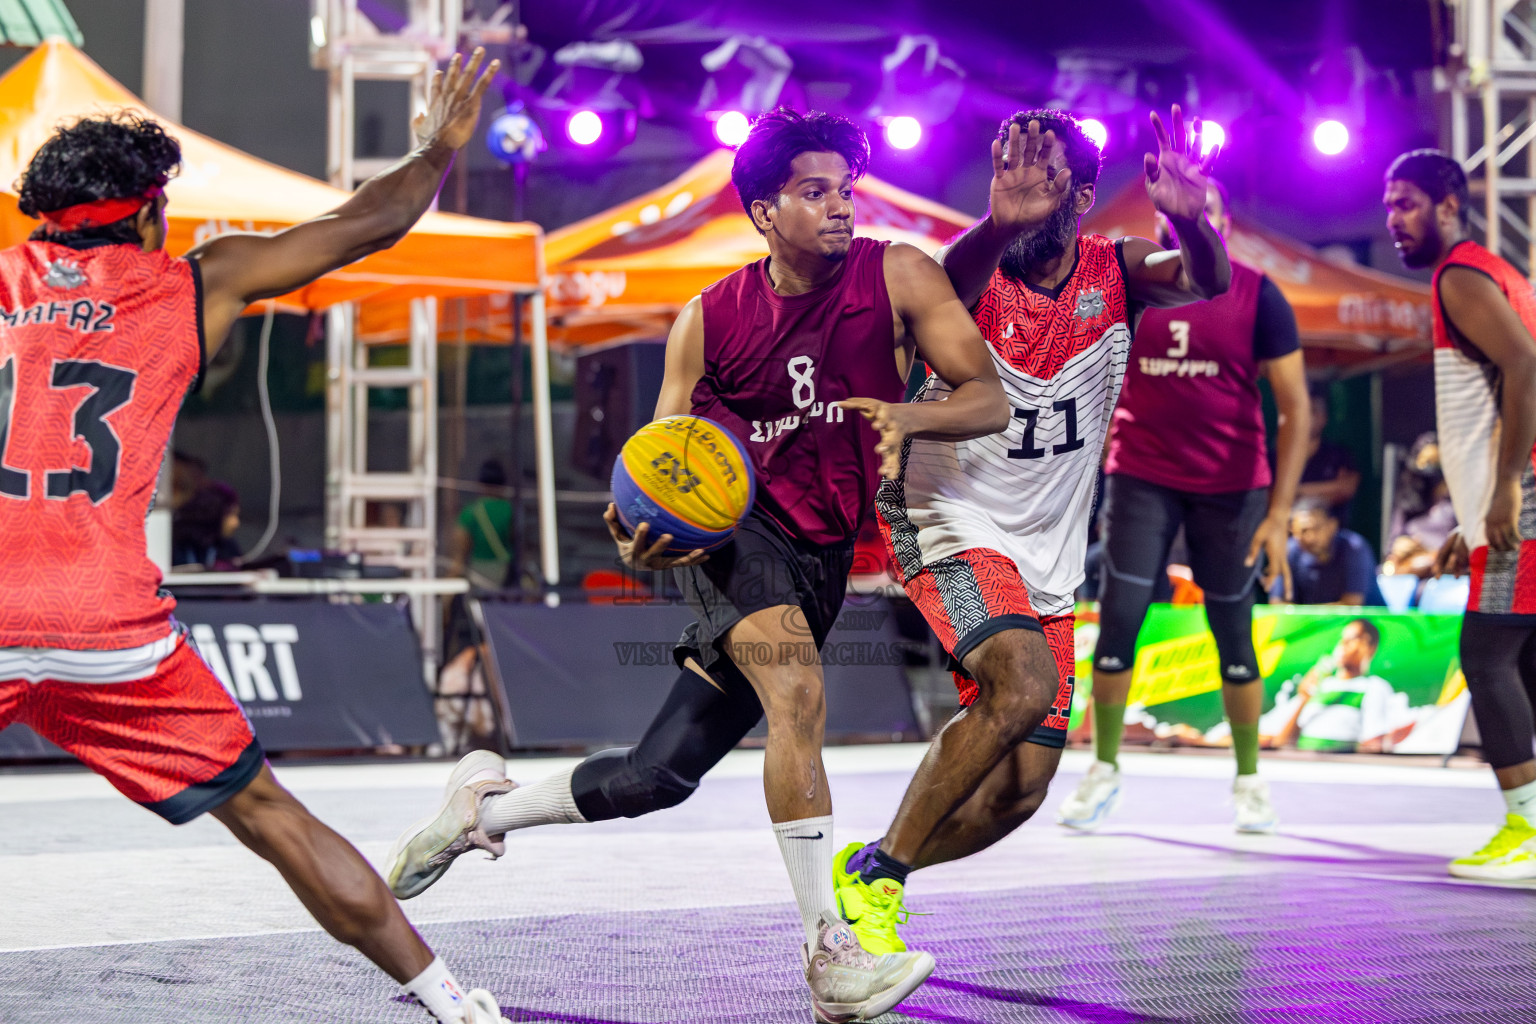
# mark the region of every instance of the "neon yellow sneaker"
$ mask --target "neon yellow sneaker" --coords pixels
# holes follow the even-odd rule
[[[842,917],[849,924],[863,949],[876,956],[907,952],[907,946],[896,930],[896,923],[906,923],[909,915],[902,902],[904,885],[891,879],[881,878],[870,884],[864,883],[858,873],[850,873],[847,869],[848,860],[865,845],[853,842],[834,857],[834,890]]]
[[[1536,879],[1536,829],[1521,816],[1508,813],[1505,824],[1485,846],[1469,856],[1458,858],[1449,863],[1450,875],[1467,879],[1504,881],[1511,880]]]

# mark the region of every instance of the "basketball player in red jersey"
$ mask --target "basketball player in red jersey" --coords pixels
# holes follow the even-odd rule
[[[1436,150],[1417,150],[1401,155],[1386,173],[1387,226],[1403,262],[1411,268],[1433,268],[1433,316],[1437,430],[1441,462],[1459,525],[1439,554],[1436,571],[1471,572],[1470,594],[1460,641],[1461,662],[1487,759],[1507,804],[1505,824],[1484,848],[1449,863],[1450,874],[1468,878],[1498,880],[1536,878],[1536,754],[1533,750],[1533,709],[1536,705],[1536,415],[1536,298],[1525,274],[1468,237],[1469,192],[1465,173],[1455,160]]]
[[[1108,449],[1101,527],[1099,635],[1095,651],[1092,724],[1096,759],[1074,794],[1061,803],[1056,820],[1067,827],[1090,830],[1102,824],[1120,797],[1119,749],[1139,632],[1175,537],[1184,528],[1195,581],[1203,590],[1205,614],[1218,651],[1222,694],[1236,766],[1233,796],[1238,831],[1269,834],[1279,827],[1267,785],[1258,774],[1259,723],[1264,693],[1251,627],[1256,578],[1291,598],[1290,566],[1286,556],[1291,510],[1306,459],[1310,407],[1295,315],[1279,290],[1261,271],[1233,262],[1231,289],[1214,301],[1148,312],[1140,319]],[[1259,376],[1269,379],[1279,414],[1276,469],[1269,469]],[[1224,238],[1231,227],[1227,190],[1210,180],[1205,215]],[[1178,242],[1165,219],[1159,218],[1159,242],[1172,249]]]
[[[854,185],[868,165],[868,144],[862,132],[844,118],[780,110],[758,118],[735,157],[732,178],[744,208],[766,240],[770,255],[712,285],[683,309],[670,335],[656,417],[693,412],[721,422],[746,444],[758,478],[755,508],[726,547],[672,559],[662,554],[671,537],[652,538],[646,523],[626,536],[611,504],[605,516],[624,561],[638,570],[672,569],[697,619],[676,647],[680,677],[637,747],[601,752],[568,771],[506,794],[481,798],[475,786],[504,787],[503,764],[493,754],[470,755],[456,770],[443,811],[401,837],[389,876],[397,895],[418,893],[439,876],[455,855],[477,845],[500,853],[500,834],[530,825],[633,817],[680,803],[766,712],[768,729],[764,782],[768,807],[804,923],[806,975],[818,1021],[872,1020],[923,982],[934,964],[926,952],[869,956],[836,915],[832,889],[833,817],[821,746],[825,715],[819,651],[842,606],[856,536],[884,472],[895,473],[902,441],[917,436],[948,442],[995,433],[1008,423],[1005,400],[985,344],[940,267],[918,249],[854,237]],[[950,391],[948,400],[909,406],[902,401],[914,355],[921,356]]]
[[[276,868],[329,933],[371,958],[442,1022],[485,1024],[504,1020],[488,992],[465,993],[415,932],[379,877],[351,844],[322,824],[275,781],[245,716],[172,618],[173,603],[147,555],[144,525],[177,410],[241,312],[253,301],[281,295],[400,239],[428,207],[459,148],[471,139],[494,64],[478,79],[479,50],[466,68],[458,57],[434,80],[429,109],[416,121],[417,147],[411,155],[364,185],[337,210],[274,235],[225,235],[203,243],[183,259],[166,255],[165,185],[180,163],[180,148],[154,121],[127,114],[88,118],[56,132],[37,152],[20,183],[20,210],[45,222],[26,242],[0,253],[0,727],[18,720],[68,750],[130,798],[177,825],[209,812]]]
[[[1198,131],[1187,137],[1180,109],[1173,107],[1172,134],[1152,115],[1160,152],[1145,157],[1148,195],[1177,231],[1182,248],[1169,252],[1150,240],[1079,234],[1079,219],[1093,204],[1100,152],[1072,115],[1053,110],[1022,112],[1005,121],[994,143],[989,213],[940,255],[945,271],[987,337],[1014,419],[1002,435],[962,441],[911,439],[904,448],[900,474],[882,486],[877,503],[880,520],[909,595],[951,654],[964,708],[935,739],[885,836],[873,845],[852,844],[838,854],[835,875],[841,909],[865,948],[878,952],[906,948],[897,931],[907,874],[916,868],[964,857],[1001,839],[1034,814],[1057,767],[1070,713],[1074,666],[1073,593],[1083,577],[1088,520],[1104,438],[1123,377],[1134,324],[1144,306],[1180,306],[1224,293],[1232,276],[1222,241],[1203,215],[1209,171],[1217,153],[1199,158]],[[931,377],[916,400],[918,407],[945,394],[944,382]]]

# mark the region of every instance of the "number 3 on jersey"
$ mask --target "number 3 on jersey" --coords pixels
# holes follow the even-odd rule
[[[85,493],[95,505],[110,496],[116,484],[122,443],[105,417],[131,400],[136,376],[133,371],[93,361],[61,360],[53,364],[50,388],[57,391],[85,387],[92,389],[76,408],[71,436],[83,439],[90,451],[90,468],[64,467],[45,471],[45,494],[50,499],[65,499],[75,493]],[[16,388],[16,371],[14,357],[0,367],[0,495],[25,501],[31,494],[29,473],[10,467],[6,458],[13,420]]]

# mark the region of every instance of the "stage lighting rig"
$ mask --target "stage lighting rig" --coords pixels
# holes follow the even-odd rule
[[[953,115],[962,96],[966,72],[955,61],[942,55],[936,39],[925,35],[903,35],[895,49],[881,60],[881,88],[865,115],[883,126],[888,144],[899,150],[909,150],[918,146],[924,136],[924,126],[943,123]]]
[[[733,35],[701,57],[701,64],[708,76],[701,91],[696,111],[719,121],[726,112],[741,112],[750,117],[776,107],[793,68],[793,61],[782,47],[760,36]]]
[[[639,48],[624,39],[601,42],[574,42],[555,52],[552,60],[564,69],[533,104],[551,134],[584,151],[608,155],[624,147],[634,140],[639,116],[649,116],[649,98],[634,76],[644,65]]]

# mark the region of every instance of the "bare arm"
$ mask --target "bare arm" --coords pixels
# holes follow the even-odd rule
[[[1203,215],[1194,220],[1184,220],[1170,216],[1180,243],[1180,249],[1168,252],[1151,240],[1135,237],[1122,239],[1122,253],[1126,266],[1128,298],[1133,302],[1152,307],[1175,307],[1216,297],[1230,287],[1231,269],[1224,244]]]
[[[288,293],[332,271],[398,242],[429,207],[456,153],[473,135],[485,90],[499,65],[495,60],[476,78],[483,52],[477,48],[466,68],[456,54],[445,73],[439,70],[433,82],[429,109],[416,120],[417,148],[399,163],[368,181],[337,209],[273,235],[239,234],[218,236],[194,248],[188,255],[197,260],[203,281],[204,331],[211,354],[221,345],[234,321],[251,302]]]
[[[1293,596],[1291,569],[1286,555],[1290,512],[1295,500],[1297,484],[1305,463],[1310,419],[1310,404],[1306,387],[1302,352],[1298,349],[1286,355],[1262,363],[1262,370],[1271,385],[1279,414],[1276,467],[1266,518],[1252,537],[1246,564],[1255,565],[1260,550],[1266,553],[1266,568],[1261,582],[1267,592],[1273,585],[1277,575],[1282,579],[1282,597],[1289,603]]]
[[[1516,550],[1522,539],[1518,523],[1521,506],[1521,478],[1531,464],[1532,449],[1536,442],[1536,343],[1493,279],[1470,268],[1451,266],[1440,275],[1440,295],[1443,307],[1460,334],[1498,367],[1502,377],[1500,418],[1501,425],[1492,499],[1487,513],[1486,530],[1490,547],[1501,551]]]
[[[894,309],[915,342],[918,354],[950,389],[948,397],[940,401],[916,403],[887,403],[871,398],[854,397],[839,404],[860,411],[882,435],[877,450],[882,456],[882,474],[892,478],[899,472],[900,448],[905,437],[956,441],[985,436],[1005,429],[1009,421],[1009,408],[988,347],[971,316],[956,295],[944,271],[933,260],[912,246],[898,244],[886,248],[885,261],[887,287]]]
[[[663,380],[655,411],[655,419],[690,413],[692,407],[691,397],[694,387],[704,374],[704,336],[701,300],[696,296],[685,305],[673,325],[667,341]],[[627,533],[618,515],[616,505],[610,502],[603,517],[618,550],[621,563],[637,571],[652,571],[698,564],[709,557],[703,550],[695,550],[680,557],[668,557],[665,552],[673,539],[671,534],[663,534],[651,541],[649,523],[637,523],[633,536]]]
[[[1350,501],[1358,490],[1360,475],[1358,471],[1347,468],[1341,468],[1337,476],[1330,480],[1308,482],[1297,484],[1297,497],[1302,498],[1316,498],[1327,502],[1332,505],[1340,505]]]

